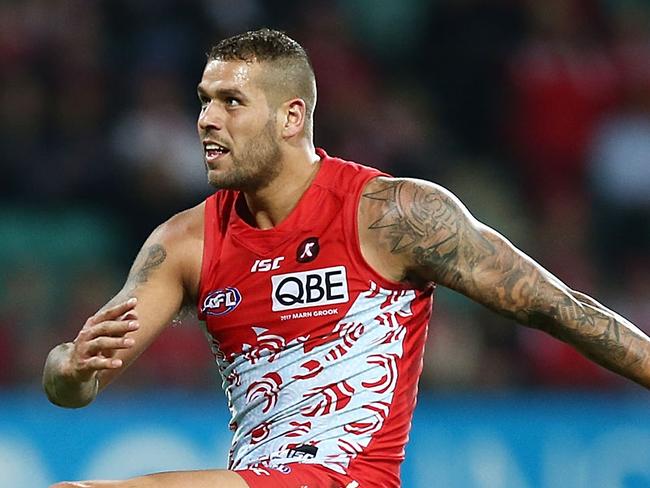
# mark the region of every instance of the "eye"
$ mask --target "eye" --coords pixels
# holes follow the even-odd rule
[[[225,103],[227,107],[235,107],[241,105],[241,101],[237,98],[235,97],[228,97],[225,99]]]
[[[202,108],[204,108],[208,105],[209,101],[210,100],[206,97],[200,95],[199,98],[200,103]]]

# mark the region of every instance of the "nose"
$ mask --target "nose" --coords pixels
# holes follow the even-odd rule
[[[211,101],[204,106],[201,111],[198,118],[198,128],[202,131],[207,131],[211,129],[216,130],[220,130],[223,126],[223,111],[220,109],[218,104]]]

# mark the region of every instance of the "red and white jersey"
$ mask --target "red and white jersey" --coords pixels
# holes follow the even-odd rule
[[[277,227],[265,230],[252,227],[239,217],[237,208],[244,203],[240,192],[220,190],[206,200],[204,246],[199,301],[199,317],[205,321],[232,415],[231,428],[234,432],[229,469],[261,466],[279,468],[293,462],[318,464],[350,477],[362,486],[399,487],[399,466],[403,458],[416,397],[434,285],[419,290],[381,277],[362,258],[357,227],[357,212],[362,189],[369,180],[382,174],[378,170],[327,156],[323,150],[317,150],[323,162],[313,182],[289,216]]]

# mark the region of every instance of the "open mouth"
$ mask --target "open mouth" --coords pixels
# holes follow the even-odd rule
[[[210,142],[208,143],[204,143],[204,148],[205,156],[207,161],[213,161],[219,159],[231,151],[229,149],[217,143]]]

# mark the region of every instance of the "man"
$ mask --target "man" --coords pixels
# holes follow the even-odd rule
[[[86,406],[155,339],[182,307],[197,303],[201,320],[205,320],[231,409],[233,438],[228,470],[158,473],[121,482],[59,483],[57,487],[332,487],[399,487],[399,472],[414,406],[434,284],[445,285],[524,325],[539,328],[571,344],[598,363],[645,386],[650,386],[650,340],[632,324],[583,294],[573,291],[489,228],[475,220],[455,197],[435,184],[419,180],[391,178],[373,169],[333,158],[313,147],[312,119],[316,98],[314,74],[303,48],[282,33],[265,29],[226,39],[212,49],[198,89],[201,106],[198,124],[209,182],[220,190],[200,205],[176,215],[153,232],[138,255],[122,290],[101,310],[88,319],[74,341],[54,347],[46,361],[43,383],[51,402],[66,407]]]

